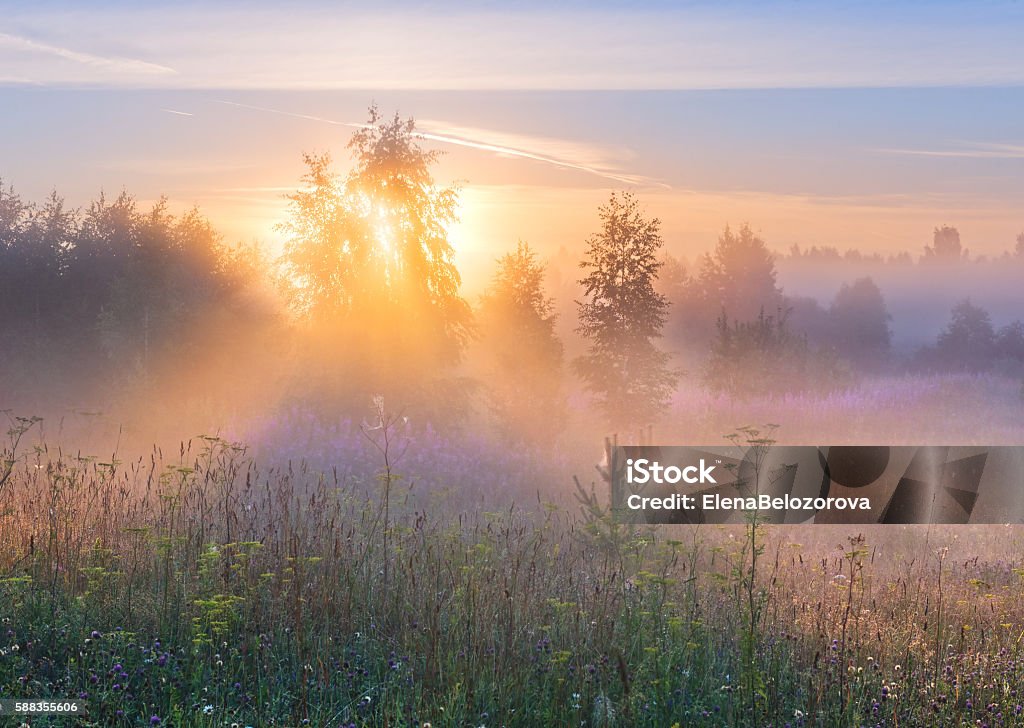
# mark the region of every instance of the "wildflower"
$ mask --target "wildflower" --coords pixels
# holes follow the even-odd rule
[[[214,706],[211,704],[206,704],[202,709],[203,715],[211,715],[214,711]]]
[[[155,726],[160,725],[161,721],[160,717],[156,715],[152,715],[149,720],[150,724],[150,725]]]

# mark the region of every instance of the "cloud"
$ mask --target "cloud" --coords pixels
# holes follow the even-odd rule
[[[924,11],[913,4],[752,3],[742,5],[701,2],[621,8],[603,4],[557,5],[457,4],[443,7],[331,4],[300,4],[286,8],[258,0],[244,8],[216,5],[154,3],[130,8],[120,3],[33,7],[30,3],[4,17],[11,27],[46,28],[47,42],[6,35],[7,44],[87,65],[131,73],[131,78],[110,78],[109,83],[168,88],[266,89],[687,89],[946,86],[1024,83],[1024,66],[1019,61],[1019,34],[1024,8],[1014,3],[943,3]],[[159,48],[167,66],[124,58],[119,50],[90,54],[68,49],[71,37],[96,49],[121,49],[128,38],[140,48]],[[66,69],[43,64],[40,73],[51,83],[80,83],[83,79]]]
[[[421,139],[474,149],[499,156],[525,159],[556,167],[580,172],[623,184],[669,187],[664,183],[645,176],[627,173],[613,164],[614,157],[630,156],[623,151],[611,152],[605,147],[546,137],[496,131],[455,125],[434,120],[425,120],[418,123],[420,130],[415,134]],[[218,99],[217,103],[236,107],[352,128],[367,128],[367,124],[338,120]]]
[[[26,77],[16,76],[0,75],[0,85],[32,85],[36,86],[43,85],[40,81]]]
[[[174,68],[136,59],[91,54],[6,33],[0,33],[0,46],[19,51],[49,55],[78,64],[106,71],[129,74],[160,75],[176,74]]]
[[[606,147],[591,145],[548,137],[523,135],[448,124],[436,121],[424,120],[419,123],[424,130],[419,135],[424,139],[476,149],[501,156],[522,158],[558,167],[582,172],[629,185],[640,185],[653,184],[667,188],[667,185],[644,176],[625,173],[612,163]]]
[[[963,143],[960,149],[923,149],[901,148],[882,148],[873,150],[880,153],[897,155],[948,158],[993,159],[1024,159],[1024,145],[988,143]]]

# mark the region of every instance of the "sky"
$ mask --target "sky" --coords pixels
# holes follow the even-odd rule
[[[936,225],[955,224],[973,252],[995,254],[1011,247],[1024,222],[1024,55],[1020,50],[1024,2],[953,2],[489,3],[220,3],[216,5],[109,2],[0,2],[0,177],[26,198],[40,200],[54,188],[75,206],[125,188],[145,204],[165,194],[178,209],[198,204],[230,241],[258,240],[273,251],[281,245],[274,226],[287,216],[285,195],[300,185],[303,152],[331,152],[342,175],[350,162],[344,145],[370,105],[416,119],[425,146],[445,151],[434,171],[439,184],[460,184],[462,222],[452,233],[467,282],[484,280],[495,259],[524,238],[546,253],[580,249],[597,225],[597,208],[616,188],[635,191],[648,213],[661,219],[668,248],[687,257],[709,249],[725,225],[749,222],[777,250],[818,244],[874,251],[920,251]]]

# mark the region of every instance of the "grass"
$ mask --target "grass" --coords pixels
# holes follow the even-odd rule
[[[417,483],[470,467],[488,467],[471,475],[510,483],[546,473],[531,457],[408,453],[390,419],[386,427],[365,430],[363,453],[376,453],[376,482],[354,473],[282,460],[274,467],[225,439],[203,438],[127,462],[72,455],[27,436],[32,421],[17,422],[0,463],[0,697],[83,697],[91,714],[76,724],[103,726],[633,726],[1024,726],[1024,608],[1019,528],[768,527],[751,520],[746,526],[636,529],[610,521],[599,484],[575,505],[520,499],[489,511],[459,493],[422,495]],[[30,725],[61,725],[60,720],[37,717]]]

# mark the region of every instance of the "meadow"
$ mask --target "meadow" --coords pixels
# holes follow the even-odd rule
[[[633,528],[615,523],[606,511],[606,487],[594,470],[601,444],[579,422],[554,451],[504,442],[480,430],[446,434],[385,414],[376,423],[329,422],[297,409],[165,449],[95,458],[72,448],[42,422],[13,418],[0,465],[0,697],[79,697],[89,704],[86,719],[31,718],[31,726],[71,724],[101,726],[773,726],[1024,726],[1024,610],[1020,527],[768,527],[749,520],[746,526]],[[737,403],[695,393],[679,395],[661,441],[698,441],[732,418],[775,412],[778,441],[862,442],[871,435],[910,442],[1011,442],[1019,427],[1019,383],[990,376],[947,375],[915,380],[880,379],[859,393]]]

